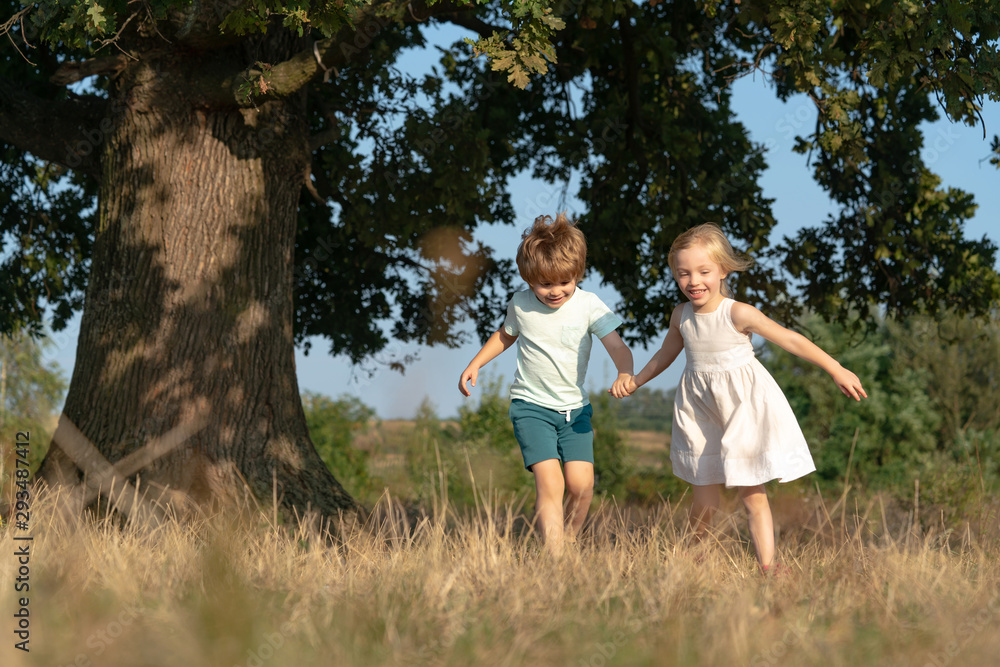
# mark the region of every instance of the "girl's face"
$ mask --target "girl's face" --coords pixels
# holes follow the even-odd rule
[[[679,251],[675,255],[676,271],[675,279],[683,294],[692,302],[695,312],[713,312],[725,296],[722,293],[722,284],[727,275],[713,259],[703,245],[697,244]]]
[[[575,279],[571,280],[552,282],[545,281],[532,284],[530,286],[537,299],[542,303],[554,309],[558,308],[568,301],[575,291],[577,283]]]

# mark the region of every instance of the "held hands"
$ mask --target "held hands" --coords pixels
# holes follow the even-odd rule
[[[638,386],[635,380],[635,376],[628,373],[619,373],[618,377],[609,391],[614,397],[620,399],[629,396],[637,390]]]
[[[858,402],[862,397],[868,398],[867,394],[864,389],[857,375],[841,366],[830,374],[832,378],[844,395],[853,398]]]

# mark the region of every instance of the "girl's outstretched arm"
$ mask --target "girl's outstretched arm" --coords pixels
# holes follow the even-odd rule
[[[502,328],[494,332],[463,372],[460,379],[459,387],[462,394],[466,396],[471,396],[471,391],[466,384],[471,381],[472,388],[476,386],[479,369],[507,349],[516,341],[517,337],[509,335]]]
[[[804,336],[788,329],[773,321],[752,305],[734,301],[731,313],[734,326],[743,333],[758,335],[799,357],[816,365],[828,373],[844,394],[857,400],[868,397],[859,378],[852,372],[846,369],[818,346]]]
[[[684,344],[679,329],[682,310],[685,304],[679,304],[672,312],[667,333],[661,346],[639,373],[632,377],[625,385],[629,395],[639,387],[653,379],[670,366],[683,349]]]

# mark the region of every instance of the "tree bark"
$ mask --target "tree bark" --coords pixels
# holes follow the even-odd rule
[[[322,462],[310,440],[299,395],[294,362],[292,280],[298,202],[309,155],[304,92],[243,109],[236,104],[212,108],[184,82],[210,58],[235,59],[232,53],[181,53],[174,50],[131,61],[114,82],[106,116],[97,124],[103,134],[97,233],[74,370],[63,412],[112,464],[183,423],[196,420],[208,405],[207,425],[177,449],[139,472],[142,488],[181,491],[200,505],[239,495],[244,485],[262,500],[276,495],[281,508],[301,515],[309,509],[330,517],[360,509]],[[48,483],[77,482],[80,473],[64,452],[53,445],[39,473]],[[304,46],[286,34],[255,45],[256,52],[280,61]]]

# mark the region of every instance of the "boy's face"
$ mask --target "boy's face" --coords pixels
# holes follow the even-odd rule
[[[530,288],[540,302],[547,306],[554,309],[558,308],[568,301],[575,291],[578,282],[574,279],[551,282],[543,281],[536,283],[530,284]]]

